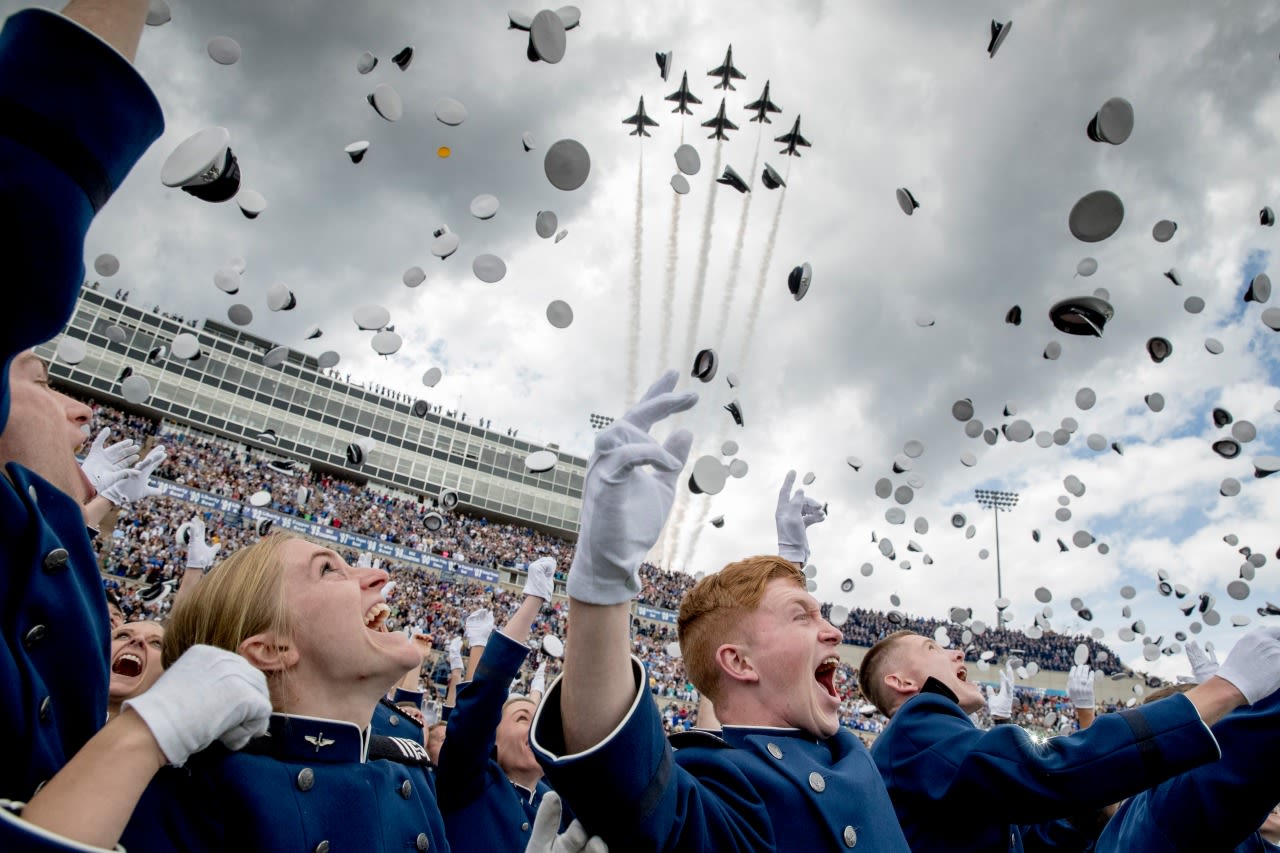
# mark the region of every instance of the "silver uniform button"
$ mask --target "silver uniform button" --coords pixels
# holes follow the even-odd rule
[[[808,781],[809,785],[813,791],[820,793],[824,791],[826,786],[824,777],[818,772],[814,771],[809,774]]]
[[[48,722],[51,716],[51,697],[46,696],[42,701],[39,707],[38,715],[40,720],[43,722]]]
[[[398,716],[392,715],[389,719],[389,724],[392,726],[398,726],[399,722]]]
[[[28,631],[24,637],[23,644],[26,649],[30,650],[45,637],[47,630],[43,624],[37,624]]]
[[[523,822],[521,826],[521,831],[528,832],[530,828],[530,824],[527,822]]]
[[[776,743],[770,742],[767,745],[767,750],[772,757],[779,760],[783,759],[783,753],[780,747]]]
[[[858,838],[856,832],[852,826],[845,826],[843,833],[843,841],[847,847],[852,848],[856,846]]]
[[[37,491],[34,485],[28,485],[28,494],[33,504],[38,504],[38,496]]]
[[[69,558],[69,554],[66,549],[59,547],[51,550],[44,558],[42,564],[43,570],[47,573],[52,573],[63,569],[67,565]]]
[[[299,790],[305,792],[309,791],[314,786],[314,771],[310,768],[303,768],[298,774],[296,778],[296,783]]]
[[[404,780],[398,790],[403,799],[409,799],[412,792],[412,783],[408,780]]]
[[[430,844],[428,836],[424,833],[419,833],[415,841],[415,846],[417,850],[424,851],[428,849]]]
[[[322,840],[315,848],[315,853],[329,853],[330,848],[330,844],[328,840]]]

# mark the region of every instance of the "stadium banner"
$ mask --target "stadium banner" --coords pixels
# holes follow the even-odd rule
[[[672,624],[676,624],[678,620],[677,614],[671,611],[654,608],[642,605],[637,605],[636,610],[637,616],[647,619],[664,622]]]
[[[195,504],[201,508],[251,520],[268,519],[276,527],[344,547],[367,551],[382,557],[406,563],[410,563],[480,581],[486,583],[499,583],[499,572],[451,560],[446,560],[425,552],[352,533],[271,510],[244,505],[239,502],[163,480],[155,479],[164,496]],[[668,621],[674,622],[676,618],[672,615]]]

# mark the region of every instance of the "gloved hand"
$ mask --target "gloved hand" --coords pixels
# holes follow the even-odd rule
[[[102,491],[102,496],[117,506],[128,505],[136,501],[162,494],[162,490],[149,484],[149,479],[152,472],[168,456],[164,446],[159,446],[154,449],[140,462],[129,470],[129,476],[111,485]]]
[[[1005,720],[1011,719],[1014,694],[1012,669],[1007,663],[1005,669],[1000,672],[1000,688],[992,693],[988,688],[987,700],[989,712],[993,718]]]
[[[1067,682],[1067,690],[1069,698],[1076,709],[1094,709],[1096,705],[1093,672],[1088,664],[1073,666],[1069,672]]]
[[[486,646],[490,635],[494,628],[495,621],[491,610],[483,608],[472,611],[466,618],[464,628],[468,644],[473,648]]]
[[[529,841],[524,853],[608,853],[608,846],[598,837],[589,837],[579,821],[574,820],[563,834],[556,835],[562,818],[562,805],[559,795],[553,791],[545,794],[538,809]]]
[[[531,596],[540,598],[547,602],[551,602],[554,589],[554,578],[556,566],[556,561],[550,557],[543,557],[529,564],[523,592],[524,596]]]
[[[203,518],[197,516],[185,525],[190,532],[190,540],[186,547],[187,555],[186,568],[207,571],[212,565],[217,554],[221,548],[221,544],[211,545],[206,541],[206,526]]]
[[[463,642],[461,637],[455,637],[449,643],[447,647],[447,653],[450,670],[460,670],[465,669],[461,652]]]
[[[132,439],[126,438],[108,447],[106,441],[111,431],[111,427],[104,427],[95,438],[81,466],[84,473],[96,490],[100,492],[108,487],[117,477],[112,476],[128,469],[139,457],[139,445]]]
[[[240,655],[208,645],[195,645],[189,649],[144,693],[123,703],[124,710],[130,708],[143,719],[170,764],[181,767],[191,756],[219,740],[230,749],[237,750],[246,745],[251,738],[265,733],[272,708],[266,677]]]
[[[547,665],[544,660],[537,668],[530,682],[529,690],[531,694],[536,693],[541,694],[545,694]]]
[[[823,521],[826,517],[820,502],[806,497],[802,489],[791,492],[797,473],[791,469],[784,479],[778,498],[775,519],[778,543],[778,555],[791,562],[803,564],[808,562],[810,551],[807,536],[807,528],[813,524]]]
[[[1186,643],[1185,652],[1192,668],[1192,681],[1198,684],[1206,681],[1218,673],[1219,665],[1215,650],[1211,646],[1207,651],[1201,648],[1197,641],[1191,640]]]
[[[568,594],[577,600],[598,605],[626,603],[639,593],[638,569],[657,539],[671,509],[678,478],[690,451],[693,435],[687,430],[676,430],[660,446],[648,431],[662,419],[692,407],[698,399],[694,392],[673,393],[678,374],[670,370],[650,387],[642,399],[623,416],[597,435],[583,490],[579,537],[568,579]]]
[[[354,567],[361,568],[373,568],[372,555],[367,551],[362,551],[357,555],[357,560]]]
[[[1215,674],[1234,685],[1244,696],[1247,704],[1253,704],[1268,696],[1280,687],[1280,626],[1258,628],[1241,637]]]

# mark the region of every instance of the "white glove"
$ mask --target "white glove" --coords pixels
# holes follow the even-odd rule
[[[574,820],[563,834],[556,835],[562,816],[562,807],[559,795],[553,791],[544,795],[537,812],[529,841],[525,849],[525,853],[608,853],[608,846],[598,837],[589,837],[579,821]]]
[[[447,647],[447,653],[450,670],[458,670],[465,669],[461,652],[463,642],[461,637],[455,637],[449,643]]]
[[[992,717],[1007,720],[1012,718],[1012,710],[1014,694],[1012,667],[1007,666],[1000,673],[1000,688],[993,692],[989,690],[987,695],[988,709]]]
[[[81,466],[84,473],[96,490],[100,492],[109,486],[113,480],[111,476],[128,469],[139,457],[139,445],[132,439],[124,439],[108,447],[106,441],[111,431],[110,427],[104,427],[95,438]]]
[[[531,694],[535,693],[540,694],[545,694],[547,664],[544,660],[537,668],[530,682],[529,693]]]
[[[272,707],[265,675],[238,654],[206,645],[195,645],[190,648],[144,693],[123,703],[124,710],[130,708],[143,719],[170,764],[181,766],[191,756],[219,740],[232,750],[241,749],[251,738],[266,733]]]
[[[1218,673],[1219,665],[1215,650],[1211,646],[1207,651],[1201,648],[1196,640],[1186,642],[1185,651],[1192,668],[1192,681],[1198,684],[1206,681]]]
[[[826,519],[821,503],[811,498],[806,498],[802,489],[791,492],[797,473],[791,469],[784,479],[778,498],[775,519],[778,542],[778,555],[792,562],[802,564],[807,563],[810,551],[807,536],[807,528]]]
[[[486,646],[495,624],[492,611],[484,608],[472,611],[466,618],[464,628],[468,644],[473,648]]]
[[[361,568],[373,568],[372,555],[366,551],[361,551],[357,557],[357,560],[354,567]]]
[[[671,370],[651,386],[639,403],[597,435],[583,490],[579,536],[568,578],[568,594],[577,600],[598,605],[611,605],[630,601],[641,589],[636,575],[643,560],[657,540],[674,501],[675,488],[693,441],[689,430],[676,430],[660,446],[648,431],[663,418],[692,407],[698,400],[696,392],[673,393],[678,374]]]
[[[186,568],[207,571],[212,565],[217,554],[221,548],[221,544],[211,545],[206,541],[206,526],[204,520],[198,516],[188,522],[190,540],[186,547],[187,555]]]
[[[1255,629],[1239,639],[1226,659],[1217,670],[1216,675],[1234,685],[1244,696],[1248,704],[1254,704],[1280,688],[1280,627],[1263,627]]]
[[[149,480],[151,473],[168,456],[164,446],[159,446],[154,449],[140,462],[129,470],[129,476],[111,485],[102,491],[102,496],[117,506],[130,504],[137,501],[162,494],[162,489],[150,485]]]
[[[547,602],[551,602],[554,589],[554,576],[557,562],[551,557],[544,557],[529,563],[527,571],[527,576],[523,591],[524,595],[540,598]]]
[[[1077,709],[1094,709],[1096,705],[1095,697],[1093,672],[1088,664],[1073,666],[1069,671],[1067,682],[1067,691],[1073,706]]]

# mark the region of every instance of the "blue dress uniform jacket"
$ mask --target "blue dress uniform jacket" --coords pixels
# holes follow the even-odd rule
[[[12,297],[0,315],[0,430],[9,417],[8,367],[16,354],[54,336],[69,319],[83,276],[84,235],[93,217],[164,126],[157,101],[132,66],[102,40],[65,18],[44,10],[28,10],[9,17],[0,36],[0,244]],[[109,624],[100,578],[79,505],[41,478],[11,462],[0,481],[0,625],[5,647],[0,653],[0,728],[6,733],[0,748],[0,797],[25,800],[104,724],[107,711]]]
[[[372,720],[373,733],[380,736],[416,739],[419,743],[423,743],[423,726],[413,719],[405,714],[392,702],[384,697],[375,708]]]
[[[942,695],[922,692],[903,703],[870,751],[882,775],[906,837],[914,850],[981,851],[1025,849],[1016,823],[1039,823],[1112,803],[1220,756],[1216,742],[1189,700],[1179,695],[1151,706],[1098,717],[1088,730],[1036,744],[1018,725],[999,726],[989,731],[979,730],[955,701]]]
[[[664,734],[658,709],[647,691],[640,662],[633,658],[637,694],[627,716],[604,742],[581,754],[565,755],[560,707],[560,678],[554,682],[536,716],[531,733],[533,749],[553,785],[591,834],[600,836],[614,853],[626,851],[750,851],[860,851],[906,852],[908,848],[875,765],[859,739],[846,729],[823,741],[799,730],[725,726],[722,738],[699,731],[681,739],[697,743],[674,751]]]
[[[1099,839],[1098,850],[1110,853],[1177,853],[1183,851],[1229,851],[1254,835],[1280,798],[1280,695],[1275,693],[1252,706],[1234,710],[1211,728],[1222,750],[1222,759],[1172,778],[1123,802]],[[1260,836],[1247,849],[1264,850]],[[1155,708],[1174,697],[1147,706]]]
[[[346,851],[449,851],[423,747],[403,738],[389,743],[347,722],[279,714],[272,715],[268,736],[256,739],[241,752],[231,752],[217,744],[194,757],[182,768],[164,768],[148,788],[121,841],[129,853],[152,851],[287,851],[331,853]],[[395,760],[373,760],[375,753]]]
[[[457,704],[449,718],[436,776],[447,833],[457,846],[480,851],[523,851],[529,840],[538,805],[550,787],[541,780],[533,792],[512,783],[494,757],[497,730],[510,686],[528,653],[528,648],[496,630],[486,645],[472,681],[458,685]]]

